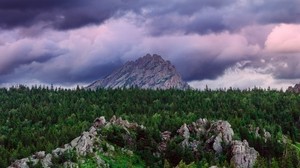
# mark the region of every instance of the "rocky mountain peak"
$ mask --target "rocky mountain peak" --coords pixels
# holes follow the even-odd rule
[[[289,86],[287,90],[289,92],[300,93],[300,83],[296,84],[295,84],[294,88],[293,86]]]
[[[87,87],[88,89],[107,88],[124,88],[136,87],[144,89],[168,89],[173,88],[180,89],[184,90],[189,88],[188,84],[182,80],[174,65],[172,65],[170,61],[166,61],[159,55],[156,54],[152,55],[148,54],[134,61],[130,61],[126,63],[121,67],[105,78],[100,80],[96,81]]]

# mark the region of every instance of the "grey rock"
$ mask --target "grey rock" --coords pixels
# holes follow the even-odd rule
[[[51,154],[47,154],[45,157],[45,159],[44,157],[41,161],[43,167],[46,168],[50,168],[52,165],[52,155]]]
[[[78,142],[80,138],[81,137],[77,137],[70,142],[71,147],[74,147],[78,145]]]
[[[190,133],[188,128],[185,122],[177,131],[184,139],[182,142],[182,146],[187,147],[189,146],[189,143]]]
[[[214,139],[213,144],[213,148],[215,152],[216,150],[216,153],[221,153],[223,150],[223,148],[221,144],[223,141],[220,136],[216,136]]]
[[[90,134],[97,135],[97,129],[93,126],[92,126],[89,131]]]
[[[294,88],[293,86],[289,86],[287,90],[285,91],[289,92],[300,93],[300,82],[299,84],[295,84]]]
[[[7,168],[29,168],[28,164],[26,164],[30,161],[29,158],[25,158],[23,159],[17,160],[13,163],[12,164],[12,165]]]
[[[259,154],[258,153],[254,148],[248,146],[250,145],[248,143],[245,139],[243,142],[239,141],[234,141],[232,142],[231,153],[232,151],[231,165],[236,168],[252,168],[254,165]]]
[[[263,138],[265,143],[271,138],[271,136],[270,132],[266,131],[263,127],[263,129],[261,129],[258,127],[256,127],[255,130],[255,136],[258,137],[262,137]],[[252,125],[251,127],[250,125],[250,132],[254,132],[253,129]],[[261,131],[261,135],[260,133]]]
[[[224,142],[225,145],[229,145],[232,140],[234,133],[232,129],[230,124],[226,121],[218,120],[220,121],[212,122],[210,127],[207,131],[208,136],[209,135],[212,134],[212,136],[205,142],[208,144],[212,144],[212,146],[213,150],[217,153],[221,153],[223,150],[222,143]]]
[[[45,156],[45,151],[38,151],[40,152],[36,152],[34,155],[35,158],[40,159],[44,158]]]
[[[221,137],[221,139],[226,143],[224,144],[229,144],[232,140],[232,138],[234,134],[233,129],[232,129],[230,124],[226,121],[219,120],[219,121],[212,123],[212,126],[211,126],[209,131],[212,131],[216,133],[217,135]]]
[[[92,134],[87,133],[89,132],[83,132],[79,139],[78,140],[76,145],[75,146],[75,147],[77,154],[85,156],[88,153],[92,153],[93,151],[93,141],[94,135]]]
[[[93,127],[98,128],[104,126],[106,123],[105,117],[103,116],[100,117],[94,120],[94,122]]]
[[[52,155],[56,158],[60,157],[66,150],[67,149],[61,148],[57,148],[52,151]]]
[[[161,56],[155,54],[153,55],[148,54],[145,56],[140,58],[135,61],[130,61],[126,63],[121,67],[105,78],[100,80],[96,81],[86,88],[94,90],[98,88],[124,88],[137,87],[143,89],[167,89],[174,88],[183,90],[191,88],[187,83],[183,81],[173,65],[169,61],[165,61]]]

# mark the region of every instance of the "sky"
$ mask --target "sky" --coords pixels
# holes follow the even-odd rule
[[[171,0],[167,1],[159,0],[6,0],[0,0],[0,86],[8,86],[18,84],[30,85],[35,84],[52,84],[56,86],[69,87],[80,85],[84,86],[109,74],[127,61],[134,60],[149,53],[161,55],[164,59],[169,60],[173,63],[184,80],[188,82],[192,87],[202,89],[207,86],[212,89],[233,87],[242,89],[254,87],[285,89],[289,86],[300,82],[300,0]]]

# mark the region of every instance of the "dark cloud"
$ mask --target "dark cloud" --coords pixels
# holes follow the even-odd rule
[[[26,27],[31,26],[38,23],[44,23],[51,27],[59,29],[68,29],[81,27],[90,24],[99,24],[113,16],[117,12],[124,9],[128,8],[128,5],[133,3],[122,0],[106,1],[88,0],[90,1],[78,0],[28,0],[24,1],[14,0],[4,0],[0,2],[0,26],[3,28]]]
[[[277,37],[284,36],[281,31],[270,43],[266,42],[276,23],[300,23],[300,13],[297,8],[300,4],[300,0],[255,0],[251,1],[229,0],[174,0],[170,1],[156,0],[113,0],[109,1],[101,0],[0,0],[0,51],[2,55],[0,59],[0,83],[22,80],[35,79],[45,83],[87,83],[106,76],[125,62],[142,56],[146,53],[157,53],[174,63],[178,70],[186,81],[209,79],[216,79],[223,75],[227,69],[243,61],[251,61],[239,69],[263,68],[268,65],[272,67],[268,73],[279,79],[300,78],[300,66],[297,56],[285,58],[274,54],[291,52],[298,54],[298,46],[289,44],[287,48],[276,41]],[[265,50],[269,58],[264,63],[260,62]],[[291,39],[288,35],[286,39]],[[292,39],[289,43],[294,43]]]
[[[300,21],[300,12],[298,7],[300,6],[300,1],[296,0],[265,0],[263,1],[259,1],[255,3],[255,1],[249,1],[249,5],[247,5],[248,10],[249,8],[249,13],[251,13],[257,16],[257,19],[259,23],[299,23]]]
[[[105,1],[91,0],[87,1],[83,0],[28,0],[24,1],[16,0],[2,0],[0,3],[0,25],[2,28],[27,27],[41,22],[58,29],[69,29],[76,28],[91,24],[99,24],[112,17],[117,15],[121,16],[123,12],[131,11],[141,15],[142,9],[150,11],[144,16],[148,18],[165,15],[172,13],[176,13],[181,16],[190,16],[204,9],[211,8],[219,8],[235,2],[231,0],[218,0],[214,1],[206,0],[200,1],[196,0],[186,1],[174,1],[174,2],[154,0],[140,0],[136,1],[130,0],[121,0]],[[203,24],[208,23],[208,20],[206,20]],[[216,24],[210,23],[213,27]],[[213,31],[215,28],[208,28]],[[212,18],[215,22],[219,21]]]
[[[29,65],[33,63],[41,63],[46,62],[52,59],[52,58],[56,57],[56,55],[48,54],[44,54],[46,55],[41,55],[37,58],[31,58],[19,59],[15,59],[10,62],[8,62],[3,66],[0,69],[0,75],[4,75],[8,74],[13,73],[13,71],[21,66]]]
[[[92,24],[100,24],[109,19],[116,16],[121,16],[125,13],[131,11],[146,18],[147,22],[151,28],[153,34],[156,35],[179,31],[186,33],[196,33],[203,34],[223,31],[225,30],[234,31],[246,25],[253,24],[254,22],[261,23],[283,23],[299,22],[300,14],[297,8],[300,5],[298,0],[289,0],[285,1],[281,0],[269,1],[248,1],[243,6],[239,0],[200,0],[178,1],[142,0],[132,1],[134,0],[116,0],[110,1],[88,0],[28,0],[24,1],[16,0],[2,0],[0,3],[0,28],[29,27],[39,23],[43,23],[48,27],[53,27],[61,30],[78,28],[84,26]]]
[[[215,79],[223,74],[225,69],[235,64],[235,62],[233,61],[229,61],[221,62],[215,61],[212,59],[203,59],[202,61],[200,60],[182,60],[179,62],[175,62],[176,66],[176,67],[182,76],[183,80],[188,81],[198,80],[209,79]]]
[[[36,79],[37,77],[42,81],[45,83],[62,84],[84,83],[90,83],[98,79],[102,79],[121,66],[123,64],[120,62],[110,62],[112,63],[107,63],[100,65],[91,65],[90,67],[86,68],[82,68],[74,69],[70,68],[54,69],[51,71],[38,72],[34,70],[31,72],[36,74],[34,76]]]
[[[161,35],[173,33],[195,33],[199,34],[218,33],[223,31],[236,32],[247,26],[255,24],[262,25],[282,23],[300,23],[300,12],[298,8],[300,5],[300,1],[296,0],[278,0],[244,1],[233,0],[229,1],[211,1],[211,3],[204,1],[199,1],[195,2],[185,1],[181,3],[176,3],[168,7],[163,7],[153,10],[147,17],[151,35]]]

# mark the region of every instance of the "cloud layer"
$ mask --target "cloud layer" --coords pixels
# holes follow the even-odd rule
[[[127,61],[135,59],[149,53],[156,53],[171,61],[176,67],[186,81],[221,81],[236,86],[239,81],[232,83],[235,79],[226,77],[243,75],[245,80],[250,79],[257,85],[262,85],[260,75],[266,75],[273,80],[268,80],[270,85],[279,81],[300,78],[300,22],[300,13],[297,8],[300,4],[299,0],[255,0],[251,1],[241,0],[188,0],[175,0],[171,1],[151,0],[122,0],[104,1],[92,0],[88,1],[80,0],[29,0],[25,1],[11,0],[2,0],[0,4],[0,83],[28,83],[28,81],[37,81],[41,83],[51,83],[62,85],[86,84],[107,75]],[[202,87],[204,83],[192,82],[196,87]],[[239,73],[231,73],[233,66]],[[256,73],[243,73],[249,69]],[[258,69],[265,69],[265,71],[255,71]],[[243,65],[236,67],[237,63]]]

